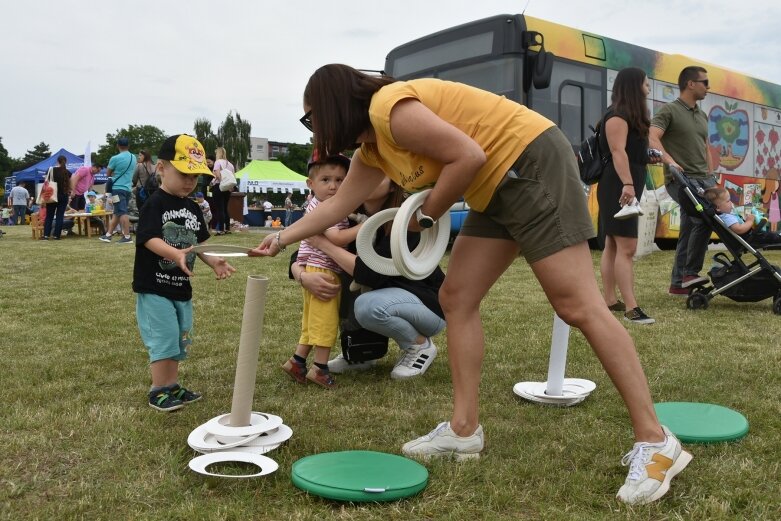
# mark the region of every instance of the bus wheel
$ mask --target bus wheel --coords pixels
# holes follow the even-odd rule
[[[675,250],[677,245],[677,239],[656,239],[655,242],[658,247],[664,251]]]

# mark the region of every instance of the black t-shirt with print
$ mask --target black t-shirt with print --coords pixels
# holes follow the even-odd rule
[[[207,240],[210,236],[201,211],[197,204],[188,198],[183,198],[172,195],[161,189],[154,192],[141,209],[136,234],[136,249],[133,280],[133,291],[137,293],[150,293],[179,301],[186,301],[192,299],[192,288],[188,276],[171,261],[156,254],[147,248],[145,243],[152,238],[161,238],[168,244],[182,250]],[[193,270],[196,254],[191,252],[187,257],[187,269]]]

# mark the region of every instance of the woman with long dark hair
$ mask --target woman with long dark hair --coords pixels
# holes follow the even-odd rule
[[[604,131],[600,136],[600,148],[611,151],[612,161],[607,165],[597,188],[600,225],[605,234],[605,245],[601,260],[601,273],[605,300],[610,310],[624,312],[625,321],[640,324],[651,324],[655,321],[639,307],[634,293],[633,268],[633,257],[636,251],[638,232],[638,215],[621,219],[614,217],[626,206],[640,200],[645,186],[646,166],[649,162],[648,135],[650,120],[646,99],[650,91],[649,81],[644,71],[633,67],[620,70],[614,82],[611,105],[603,118]],[[616,285],[624,301],[619,301],[616,292]]]
[[[137,156],[137,163],[132,180],[132,183],[136,197],[137,205],[140,209],[151,194],[141,189],[147,186],[148,179],[152,176],[157,175],[155,166],[152,161],[152,156],[147,150],[141,150]]]
[[[290,244],[323,231],[356,209],[386,176],[409,192],[432,188],[420,209],[423,216],[438,220],[462,195],[472,208],[453,246],[445,280],[438,296],[447,322],[447,343],[454,395],[452,416],[426,435],[406,443],[401,451],[410,456],[453,456],[459,459],[478,458],[484,446],[483,429],[479,422],[479,387],[485,343],[479,304],[504,271],[523,254],[558,316],[584,334],[627,406],[637,443],[624,459],[631,469],[617,496],[627,503],[648,503],[666,494],[670,482],[692,459],[672,433],[658,423],[646,378],[630,335],[607,308],[598,287],[587,242],[594,234],[571,144],[554,123],[523,106],[501,96],[463,84],[428,78],[405,81],[370,76],[345,65],[332,64],[320,68],[312,75],[305,90],[302,123],[314,132],[314,148],[322,157],[360,144],[339,192],[290,227],[266,237],[253,253],[273,256]],[[418,230],[421,226],[413,219],[409,229]],[[523,313],[522,306],[513,306],[511,313]]]

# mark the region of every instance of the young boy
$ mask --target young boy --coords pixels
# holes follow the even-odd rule
[[[716,186],[711,188],[706,189],[704,193],[705,198],[713,205],[722,221],[729,229],[742,237],[750,244],[755,247],[761,247],[776,244],[781,244],[781,235],[774,233],[761,231],[755,225],[755,217],[752,212],[747,215],[745,220],[733,213],[734,207],[727,189],[720,186]]]
[[[192,288],[190,282],[196,254],[190,251],[193,246],[208,239],[210,235],[199,206],[188,197],[195,187],[199,175],[212,175],[206,165],[204,148],[194,137],[182,134],[169,137],[161,146],[158,157],[162,164],[160,171],[162,180],[160,188],[152,194],[141,209],[137,229],[133,289],[136,294],[136,314],[140,335],[149,353],[152,384],[148,397],[149,406],[160,411],[172,411],[201,398],[201,394],[189,390],[178,383],[178,362],[185,359],[191,342],[192,314]],[[222,258],[199,254],[200,259],[212,268],[218,280],[228,278],[236,270]]]
[[[302,332],[293,357],[283,364],[282,369],[299,383],[304,383],[308,380],[328,389],[333,388],[336,384],[330,373],[327,365],[331,349],[335,343],[338,332],[340,296],[327,301],[321,301],[304,289],[303,296]],[[321,161],[316,158],[309,160],[307,185],[314,195],[306,209],[307,213],[313,211],[319,203],[333,196],[343,181],[349,168],[350,160],[343,155],[329,157]],[[336,285],[340,283],[339,274],[342,270],[336,262],[319,250],[310,246],[306,240],[300,243],[297,260],[298,264],[305,267],[304,273],[318,272],[327,274]],[[354,241],[361,226],[349,227],[348,219],[344,220],[325,231],[324,235],[334,244],[344,246]],[[314,365],[308,372],[305,361],[314,347]]]
[[[204,220],[208,227],[209,224],[212,219],[212,215],[210,206],[208,202],[204,198],[204,194],[201,192],[197,192],[195,195],[196,202],[200,208],[203,214]]]

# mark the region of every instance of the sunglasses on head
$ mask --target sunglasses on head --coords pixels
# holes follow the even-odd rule
[[[301,117],[299,121],[301,122],[303,126],[309,130],[311,132],[313,132],[313,129],[311,117],[312,111],[310,110],[305,113],[303,117]]]
[[[703,83],[704,86],[707,87],[709,86],[709,79],[701,79],[703,80],[698,79],[696,80],[692,80],[690,81],[696,82]]]

